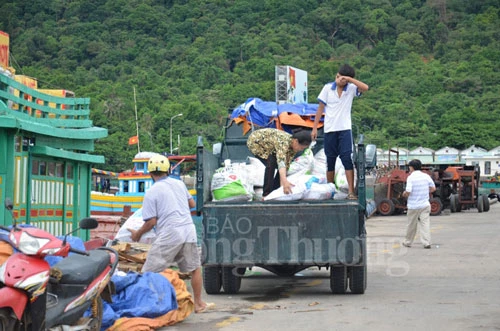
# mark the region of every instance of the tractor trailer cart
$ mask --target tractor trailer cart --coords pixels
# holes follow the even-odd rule
[[[348,291],[357,294],[364,294],[367,284],[367,268],[365,214],[366,205],[365,170],[365,148],[361,138],[355,149],[354,157],[357,176],[357,190],[358,200],[274,201],[212,202],[210,186],[212,177],[216,169],[222,166],[224,160],[229,159],[233,162],[245,162],[248,156],[253,156],[249,151],[246,144],[248,134],[242,135],[241,128],[233,123],[226,126],[225,135],[220,153],[215,154],[212,150],[205,149],[200,138],[197,148],[197,171],[196,178],[197,200],[197,213],[203,217],[203,232],[202,255],[204,288],[208,294],[219,294],[222,288],[225,294],[234,294],[239,291],[242,279],[247,268],[260,267],[280,276],[291,276],[309,267],[325,268],[330,271],[330,286],[333,293],[342,294]],[[312,152],[316,152],[322,148],[322,130],[318,130],[318,138]]]

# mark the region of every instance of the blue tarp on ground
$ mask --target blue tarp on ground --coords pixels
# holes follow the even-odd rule
[[[155,318],[164,315],[170,311],[178,308],[175,289],[168,280],[162,275],[158,273],[147,272],[142,274],[130,272],[124,276],[116,275],[112,277],[116,290],[116,294],[112,296],[113,302],[111,304],[104,301],[104,312],[102,330],[112,326],[117,319],[123,317],[140,317]]]

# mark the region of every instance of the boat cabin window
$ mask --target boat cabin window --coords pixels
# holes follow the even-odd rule
[[[39,161],[37,160],[33,160],[32,163],[32,175],[38,175],[39,173]]]
[[[49,162],[48,165],[48,176],[53,177],[55,176],[55,163],[53,162]]]
[[[73,165],[71,164],[67,164],[67,173],[66,175],[67,179],[73,179]]]
[[[125,180],[124,182],[123,180],[123,192],[129,192],[129,181]]]
[[[63,164],[61,163],[56,163],[56,175],[58,178],[62,178],[64,177]]]
[[[141,193],[145,192],[145,182],[143,181],[139,181],[138,184],[138,192],[142,192]]]
[[[15,136],[15,152],[19,152],[23,151],[21,150],[22,142],[22,137],[18,136]]]
[[[42,176],[45,176],[46,175],[47,165],[46,167],[46,162],[44,161],[40,161],[39,166],[39,170],[38,174]]]
[[[140,162],[136,163],[136,171],[139,172],[146,172],[144,171],[145,169],[145,164],[147,163],[143,163]]]

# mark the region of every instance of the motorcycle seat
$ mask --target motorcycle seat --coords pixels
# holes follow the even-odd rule
[[[58,284],[90,284],[110,263],[110,254],[105,250],[96,249],[88,252],[88,256],[76,254],[73,254],[63,259],[52,267],[58,275]]]

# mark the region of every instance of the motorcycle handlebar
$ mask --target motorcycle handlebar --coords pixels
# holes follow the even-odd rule
[[[10,232],[11,230],[11,229],[5,226],[1,225],[0,224],[0,229],[4,230],[5,231]]]
[[[85,251],[77,250],[79,249],[70,248],[69,251],[70,252],[78,254],[83,255],[89,256],[89,253]]]

